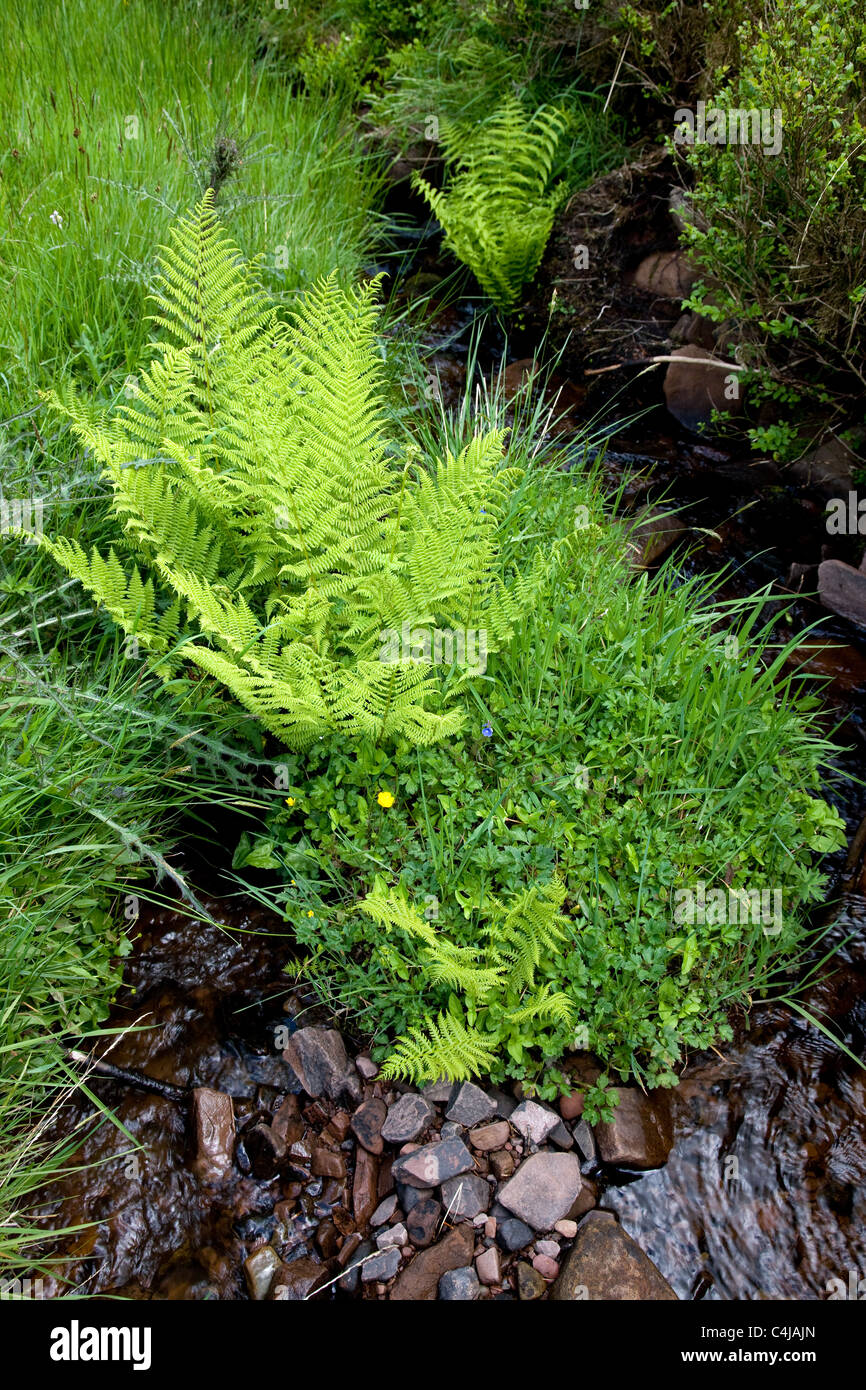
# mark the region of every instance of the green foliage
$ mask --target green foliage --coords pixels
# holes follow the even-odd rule
[[[564,183],[550,185],[558,148],[566,127],[566,117],[553,107],[541,107],[529,118],[521,102],[510,93],[491,117],[471,128],[447,121],[440,126],[441,139],[451,171],[446,191],[436,190],[418,174],[412,182],[425,197],[443,229],[447,248],[469,267],[499,310],[508,314],[517,306],[523,286],[534,277],[552,229],[555,211],[566,190]]]
[[[243,706],[289,746],[304,747],[327,732],[429,743],[457,732],[462,716],[447,700],[431,660],[387,653],[388,634],[423,625],[454,631],[484,629],[490,648],[509,637],[540,583],[545,563],[539,553],[525,571],[506,584],[495,566],[501,514],[517,475],[502,465],[502,432],[475,435],[457,455],[447,452],[430,471],[393,457],[384,433],[382,367],[375,337],[375,284],[344,292],[332,277],[313,288],[284,325],[216,221],[210,192],[176,231],[164,257],[153,317],[164,334],[132,400],[106,421],[67,391],[53,398],[105,472],[130,567],[112,547],[107,556],[72,539],[44,537],[38,543],[87,589],[167,676],[190,662],[225,686]]]

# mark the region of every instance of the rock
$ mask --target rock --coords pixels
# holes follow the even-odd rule
[[[528,1301],[538,1299],[544,1293],[547,1286],[542,1276],[530,1265],[522,1261],[517,1264],[517,1284],[519,1300]]]
[[[590,1178],[584,1177],[580,1193],[569,1213],[569,1217],[576,1222],[584,1215],[595,1207],[597,1199],[597,1186]]]
[[[546,1255],[538,1254],[533,1259],[532,1264],[534,1269],[547,1281],[551,1282],[556,1279],[560,1271],[560,1267],[556,1260]]]
[[[318,1226],[315,1235],[315,1244],[322,1256],[326,1261],[337,1256],[339,1249],[339,1238],[336,1226],[332,1220],[326,1218]]]
[[[537,1254],[547,1256],[553,1259],[558,1259],[560,1254],[560,1245],[554,1240],[548,1239],[536,1241],[535,1246]]]
[[[287,1147],[285,1142],[272,1126],[261,1123],[244,1132],[244,1143],[252,1168],[252,1172],[256,1178],[267,1180],[275,1176],[287,1154]]]
[[[645,508],[639,513],[637,522],[631,530],[627,544],[630,567],[635,570],[645,569],[657,563],[676,541],[687,532],[688,527],[674,515],[662,509]]]
[[[577,1222],[571,1219],[565,1218],[555,1223],[554,1229],[566,1239],[573,1239],[577,1232],[578,1227]]]
[[[396,1210],[398,1203],[398,1198],[395,1192],[383,1200],[376,1209],[370,1219],[370,1226],[375,1229],[390,1220]]]
[[[376,1245],[380,1250],[395,1246],[399,1248],[407,1244],[408,1236],[406,1228],[401,1222],[394,1226],[379,1232],[376,1238]]]
[[[486,1093],[495,1106],[495,1114],[500,1119],[509,1119],[518,1103],[514,1096],[496,1088],[489,1088]]]
[[[278,1272],[274,1278],[271,1289],[271,1298],[276,1301],[304,1301],[330,1282],[331,1276],[328,1269],[307,1256],[287,1264],[281,1264]]]
[[[574,1090],[567,1096],[560,1097],[559,1104],[560,1113],[564,1120],[572,1120],[580,1116],[583,1110],[585,1097],[584,1090]]]
[[[448,1104],[456,1088],[454,1082],[442,1078],[437,1081],[428,1084],[421,1089],[421,1093],[424,1098],[434,1104]]]
[[[381,1137],[390,1143],[401,1144],[413,1140],[427,1128],[435,1114],[433,1105],[419,1094],[406,1093],[387,1111],[387,1117],[381,1128]]]
[[[818,566],[818,588],[820,600],[825,607],[862,627],[866,627],[866,574],[839,560],[827,559]]]
[[[630,277],[634,287],[655,296],[676,300],[688,298],[695,280],[695,272],[682,249],[665,252],[655,252],[645,257]]]
[[[353,1211],[356,1224],[362,1231],[367,1225],[378,1204],[378,1160],[365,1149],[360,1147],[356,1151],[356,1161],[352,1192]]]
[[[270,1127],[273,1133],[281,1139],[288,1148],[303,1137],[305,1126],[300,1116],[297,1098],[293,1095],[284,1096],[282,1103],[277,1110]]]
[[[343,1276],[339,1279],[339,1287],[353,1294],[357,1292],[360,1282],[361,1270],[364,1266],[363,1262],[374,1252],[374,1248],[370,1242],[362,1241],[356,1248]]]
[[[711,320],[696,312],[690,311],[683,314],[670,331],[670,338],[675,345],[690,344],[712,351],[716,344],[716,327]]]
[[[534,1240],[534,1233],[531,1228],[518,1218],[509,1216],[505,1220],[497,1220],[496,1240],[503,1249],[509,1252],[513,1252],[524,1249]]]
[[[556,1147],[562,1150],[567,1150],[574,1147],[574,1141],[571,1134],[565,1125],[561,1120],[557,1119],[557,1125],[550,1131],[549,1139]]]
[[[406,1216],[406,1226],[409,1238],[415,1247],[426,1248],[435,1240],[443,1212],[442,1204],[428,1196],[418,1202]]]
[[[235,1124],[232,1098],[224,1093],[205,1087],[196,1087],[193,1092],[193,1117],[196,1139],[196,1157],[193,1164],[194,1170],[202,1185],[215,1186],[229,1177],[232,1171],[235,1140]]]
[[[474,1232],[471,1225],[465,1223],[456,1227],[434,1245],[418,1253],[399,1276],[391,1292],[391,1301],[431,1301],[436,1299],[439,1281],[445,1272],[471,1264],[474,1248]]]
[[[478,1277],[481,1283],[487,1286],[498,1285],[501,1281],[500,1259],[497,1247],[493,1246],[485,1250],[476,1258],[475,1266]]]
[[[510,1135],[510,1128],[508,1122],[503,1119],[494,1123],[474,1129],[469,1136],[469,1142],[476,1151],[483,1152],[489,1152],[502,1149],[509,1139]]]
[[[582,1117],[574,1127],[573,1134],[576,1145],[583,1158],[588,1162],[596,1160],[597,1150],[592,1130],[586,1121]]]
[[[552,1292],[552,1297],[558,1301],[576,1301],[581,1299],[626,1301],[647,1300],[676,1300],[677,1295],[650,1259],[627,1234],[609,1212],[591,1212],[580,1223],[575,1241]]]
[[[316,1147],[313,1152],[311,1170],[313,1175],[333,1178],[341,1180],[346,1179],[346,1160],[343,1154],[321,1147]]]
[[[439,1137],[443,1140],[453,1138],[462,1138],[465,1133],[465,1127],[458,1123],[451,1121],[442,1125]]]
[[[333,1029],[309,1027],[295,1031],[282,1055],[284,1059],[292,1068],[306,1093],[314,1098],[324,1095],[335,1101],[345,1094],[356,1103],[361,1100],[361,1085],[354,1063],[349,1059],[341,1034]]]
[[[499,1182],[504,1181],[513,1174],[516,1164],[513,1153],[506,1150],[491,1152],[489,1159],[489,1167]]]
[[[610,1122],[595,1125],[595,1139],[602,1162],[611,1166],[634,1168],[645,1170],[664,1166],[673,1144],[673,1131],[668,1097],[664,1091],[655,1091],[649,1097],[635,1087],[617,1087],[619,1099]]]
[[[506,401],[511,402],[523,389],[531,389],[532,381],[538,371],[539,364],[536,359],[527,358],[514,361],[505,368],[503,375],[503,394]]]
[[[448,1180],[442,1184],[442,1202],[449,1221],[460,1218],[473,1219],[478,1215],[487,1211],[491,1200],[491,1188],[484,1178],[473,1174],[466,1174]]]
[[[460,1268],[446,1271],[440,1278],[438,1288],[439,1298],[445,1301],[471,1301],[477,1297],[481,1286],[475,1271],[472,1266],[465,1266]]]
[[[434,1188],[415,1188],[397,1183],[397,1193],[402,1210],[408,1214],[417,1204],[426,1199],[434,1197]]]
[[[705,349],[690,345],[673,350],[665,375],[663,387],[667,409],[682,425],[695,433],[711,425],[713,410],[735,414],[741,411],[743,403],[742,373],[732,364],[721,361]]]
[[[446,1112],[446,1119],[456,1122],[468,1128],[486,1122],[496,1114],[496,1104],[477,1086],[467,1081],[458,1087]]]
[[[574,1153],[539,1152],[523,1161],[512,1178],[507,1181],[498,1193],[498,1201],[514,1214],[537,1230],[545,1231],[551,1229],[556,1221],[569,1214],[581,1191],[580,1162]]]
[[[547,1107],[543,1106],[532,1100],[526,1100],[516,1107],[511,1116],[510,1123],[526,1139],[540,1146],[559,1122],[557,1115]]]
[[[369,1081],[375,1078],[379,1073],[379,1067],[367,1056],[362,1054],[355,1059],[355,1065],[360,1075],[365,1081]]]
[[[266,1299],[275,1275],[282,1263],[275,1249],[269,1245],[264,1245],[251,1253],[244,1261],[244,1270],[250,1298],[256,1301],[262,1301]],[[316,1267],[321,1273],[321,1267]]]
[[[402,1257],[399,1247],[393,1246],[384,1250],[366,1261],[361,1268],[361,1278],[364,1283],[380,1280],[385,1281],[389,1280],[396,1275],[402,1262]]]
[[[370,1153],[377,1155],[382,1153],[384,1146],[382,1131],[388,1113],[385,1103],[379,1098],[375,1097],[366,1101],[356,1110],[351,1119],[351,1128],[359,1143]]]
[[[469,1150],[461,1140],[452,1138],[425,1146],[395,1161],[392,1170],[395,1181],[410,1186],[431,1188],[474,1168],[474,1160]]]
[[[826,496],[846,496],[849,491],[855,488],[854,476],[856,471],[862,467],[862,462],[857,453],[838,437],[831,435],[815,449],[790,465],[791,471],[799,482],[818,490]],[[862,440],[857,447],[862,449]]]

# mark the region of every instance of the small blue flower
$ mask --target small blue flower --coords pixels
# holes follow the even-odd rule
[[[493,736],[493,731],[492,727],[489,723],[485,723],[482,727],[481,731],[483,736],[486,738],[489,738]]]

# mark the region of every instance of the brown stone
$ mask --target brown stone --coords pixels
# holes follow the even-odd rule
[[[631,567],[636,570],[644,569],[656,564],[677,540],[688,532],[688,527],[677,516],[662,509],[647,508],[640,512],[632,529],[627,543]]]
[[[522,1261],[516,1266],[518,1296],[521,1301],[532,1301],[542,1296],[546,1288],[546,1284],[542,1276],[530,1265]]]
[[[677,1299],[677,1295],[651,1260],[627,1234],[609,1212],[591,1212],[580,1224],[574,1245],[568,1255],[551,1295],[556,1301],[601,1300],[630,1301],[668,1301]]]
[[[502,1120],[477,1128],[470,1132],[469,1138],[471,1146],[478,1151],[487,1152],[501,1150],[508,1141],[510,1134],[510,1128],[507,1121]]]
[[[503,1149],[491,1153],[489,1157],[489,1167],[499,1182],[507,1180],[514,1172],[516,1163],[513,1153]]]
[[[302,1301],[307,1299],[329,1282],[331,1276],[327,1268],[317,1263],[310,1257],[303,1258],[281,1266],[274,1277],[271,1287],[270,1298],[276,1301]]]
[[[585,1094],[583,1090],[574,1090],[568,1095],[560,1098],[559,1105],[560,1113],[565,1120],[572,1120],[581,1116],[584,1108]]]
[[[232,1173],[235,1136],[233,1104],[231,1096],[205,1087],[198,1087],[193,1090],[193,1116],[196,1138],[196,1157],[193,1164],[194,1171],[203,1184],[213,1186],[225,1180]]]
[[[665,375],[663,386],[667,410],[688,429],[697,433],[712,426],[713,411],[737,415],[743,408],[743,386],[739,384],[742,373],[735,365],[722,361],[701,347],[691,345],[673,350]]]
[[[351,1127],[359,1143],[370,1153],[377,1155],[381,1154],[384,1148],[384,1141],[381,1135],[382,1126],[387,1116],[387,1107],[381,1098],[374,1097],[364,1102],[355,1112],[351,1119]]]
[[[356,1223],[359,1229],[363,1230],[367,1227],[370,1218],[378,1204],[378,1160],[365,1149],[360,1147],[356,1151],[356,1162],[352,1193],[353,1211]]]
[[[316,1147],[313,1153],[311,1168],[313,1175],[341,1179],[346,1177],[346,1160],[343,1154],[334,1152],[322,1147]]]
[[[303,1137],[305,1125],[300,1116],[297,1098],[292,1095],[287,1095],[274,1116],[271,1126],[272,1132],[282,1138],[288,1148]]]
[[[420,1248],[425,1248],[432,1244],[436,1236],[443,1209],[441,1203],[432,1198],[426,1197],[417,1202],[406,1217],[406,1225],[409,1237],[413,1244]]]
[[[645,1169],[659,1168],[666,1162],[673,1144],[673,1132],[669,1100],[666,1092],[658,1090],[647,1096],[635,1087],[617,1087],[619,1101],[614,1110],[612,1122],[598,1124],[594,1131],[600,1157],[604,1163],[612,1166]]]
[[[663,252],[654,252],[644,258],[632,274],[631,279],[635,287],[655,296],[681,301],[689,296],[695,279],[695,273],[685,253],[680,250]]]
[[[860,626],[866,627],[866,573],[835,559],[823,560],[818,569],[818,585],[820,600],[825,607]]]
[[[398,1277],[390,1296],[392,1301],[434,1301],[437,1297],[439,1279],[447,1271],[464,1267],[472,1263],[474,1248],[474,1231],[470,1224],[461,1224],[452,1230],[435,1245],[419,1252]]]

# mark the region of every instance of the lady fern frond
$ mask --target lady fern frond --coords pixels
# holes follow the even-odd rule
[[[402,1078],[417,1085],[443,1077],[457,1081],[468,1080],[489,1070],[495,1060],[495,1054],[487,1038],[476,1029],[468,1027],[452,1015],[442,1012],[438,1017],[398,1038],[393,1049],[382,1066],[381,1073],[385,1078]]]

